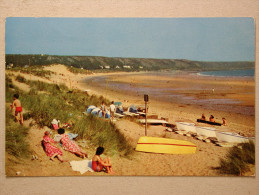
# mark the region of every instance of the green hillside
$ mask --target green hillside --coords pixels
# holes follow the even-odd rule
[[[141,58],[120,58],[116,57],[112,58],[111,57],[89,56],[67,56],[45,55],[18,55],[6,54],[6,65],[13,64],[13,67],[19,67],[27,65],[31,66],[40,65],[63,64],[69,66],[91,70],[98,70],[102,69],[111,70],[135,71],[140,70],[149,70],[147,71],[156,70],[185,70],[194,71],[217,70],[245,69],[250,69],[255,67],[255,63],[246,61],[234,62],[210,62],[194,61],[178,59],[163,59]]]

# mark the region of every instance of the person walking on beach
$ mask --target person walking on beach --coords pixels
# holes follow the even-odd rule
[[[92,168],[95,172],[99,172],[103,170],[105,170],[110,174],[114,174],[114,171],[112,169],[112,165],[110,159],[111,158],[105,158],[103,161],[102,158],[99,156],[104,152],[104,148],[102,147],[98,147],[96,151],[96,153],[92,159]]]
[[[102,102],[101,106],[100,110],[101,108],[103,118],[105,118],[106,112],[106,108],[103,100]]]
[[[115,109],[114,101],[112,101],[110,107],[110,108],[111,121],[113,121],[115,112],[116,107]]]
[[[23,125],[23,116],[21,103],[19,99],[17,98],[19,98],[19,94],[14,94],[13,96],[13,100],[14,100],[12,104],[11,105],[11,110],[12,110],[14,106],[15,108],[15,117],[18,123],[20,121],[21,125]],[[19,120],[18,116],[18,112],[20,116],[20,120]]]

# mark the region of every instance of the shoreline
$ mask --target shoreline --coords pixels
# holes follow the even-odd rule
[[[199,104],[192,104],[184,102],[167,102],[160,99],[155,99],[151,97],[150,98],[149,106],[151,114],[156,114],[160,117],[169,118],[169,123],[174,123],[178,121],[191,121],[199,125],[196,121],[204,112],[208,119],[211,114],[214,115],[217,122],[222,122],[221,118],[226,117],[228,122],[228,131],[239,133],[240,132],[248,136],[254,136],[255,132],[255,113],[249,114],[244,114],[244,105],[254,110],[254,106],[253,95],[248,97],[237,94],[230,94],[229,100],[237,98],[248,102],[235,105],[226,104],[222,105],[223,110],[228,105],[230,110],[236,107],[240,107],[238,111],[240,113],[231,112],[220,110],[215,110],[215,108],[205,108]],[[103,96],[111,101],[119,101],[125,106],[144,104],[142,94],[132,94],[109,87],[92,85],[93,83],[84,82],[94,78],[99,78],[103,76],[109,76],[117,81],[121,81],[118,77],[123,77],[123,82],[133,85],[139,85],[139,79],[143,78],[143,73],[127,73],[123,74],[119,73],[114,73],[107,75],[93,75],[80,80],[78,87],[85,89],[90,89],[89,94],[94,95]],[[242,86],[245,82],[245,87],[254,88],[253,83],[254,83],[253,79],[224,78],[222,82],[222,78],[215,79],[214,77],[205,78],[201,76],[186,74],[180,74],[182,75],[177,75],[174,81],[183,85],[186,84],[186,78],[189,81],[195,78],[202,85],[206,85],[206,83],[210,81],[217,85],[223,82],[227,82],[234,86]],[[199,98],[199,94],[192,91],[188,95],[197,95]],[[211,94],[206,94],[205,100],[211,98]],[[136,75],[133,79],[129,78],[131,74]],[[229,98],[223,95],[224,100]],[[163,81],[164,78],[157,78]],[[224,93],[222,90],[220,96]],[[177,93],[181,94],[181,91]],[[144,78],[144,80],[148,78]]]

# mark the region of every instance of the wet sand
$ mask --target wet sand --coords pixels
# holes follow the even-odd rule
[[[222,117],[226,118],[228,123],[227,127],[230,132],[240,132],[248,136],[254,136],[255,131],[255,92],[254,79],[249,77],[245,78],[210,77],[206,77],[191,73],[185,72],[176,72],[175,74],[169,73],[115,73],[107,75],[96,75],[88,77],[86,80],[81,80],[80,85],[81,88],[90,89],[90,93],[104,96],[110,100],[123,102],[123,106],[128,106],[132,104],[139,105],[144,105],[143,94],[149,94],[149,111],[153,114],[157,114],[161,117],[169,118],[169,123],[174,123],[177,121],[188,121],[196,123],[196,119],[200,118],[203,112],[208,119],[211,114],[214,115],[216,122],[222,122]]]

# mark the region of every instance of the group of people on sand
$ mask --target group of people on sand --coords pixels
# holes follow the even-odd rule
[[[58,160],[62,162],[68,162],[62,158],[63,154],[62,150],[57,146],[57,143],[51,138],[51,134],[49,130],[44,133],[43,139],[43,143],[45,150],[46,154],[50,157],[50,160],[54,160],[56,156]],[[58,130],[58,134],[62,136],[61,137],[60,141],[62,144],[62,148],[66,151],[70,152],[84,159],[88,157],[88,154],[83,150],[72,140],[71,140],[67,134],[65,134],[65,130],[63,128],[59,128]],[[112,165],[109,157],[102,160],[101,155],[104,151],[104,147],[98,147],[96,151],[96,153],[92,159],[92,169],[96,172],[105,171],[110,174],[113,174]]]
[[[69,137],[66,133],[65,135],[65,129],[61,128],[58,129],[58,134],[62,135],[60,141],[62,144],[63,149],[77,155],[78,156],[82,158],[84,158],[88,157],[87,153],[80,148],[72,139],[71,141]],[[46,131],[44,134],[43,139],[43,143],[47,156],[49,156],[51,160],[55,160],[54,159],[56,156],[61,162],[65,162],[64,161],[61,156],[63,155],[63,153],[56,145],[55,141],[51,138],[51,134],[50,131]]]
[[[51,137],[51,132],[49,131],[45,131],[42,142],[46,155],[50,157],[50,160],[54,160],[55,156],[60,162],[67,162],[67,160],[64,160],[62,156],[63,156],[63,152],[62,151]],[[62,148],[66,151],[68,151],[84,159],[88,157],[88,154],[77,145],[77,143],[72,140],[70,140],[69,136],[65,133],[65,129],[59,127],[58,132],[58,134],[62,136],[61,137],[60,141],[62,144]],[[102,147],[98,147],[96,151],[96,153],[92,159],[92,168],[95,172],[106,171],[110,174],[113,174],[112,165],[110,159],[111,158],[105,158],[103,161],[100,155],[104,152],[104,148]],[[19,99],[19,94],[14,94],[13,97],[13,103],[9,106],[11,106],[11,112],[14,107],[15,107],[15,117],[16,121],[23,125],[23,111],[22,107],[21,102]],[[114,112],[115,110],[115,105],[114,108],[110,110]],[[20,119],[19,120],[18,114],[20,115]]]
[[[111,121],[113,121],[116,108],[114,104],[114,101],[112,101],[110,107],[109,105],[110,117]],[[104,119],[107,112],[107,109],[104,103],[104,102],[103,100],[100,108],[100,109],[102,113],[102,116]]]
[[[213,115],[210,115],[209,121],[212,122],[216,122]],[[225,125],[223,126],[227,125],[226,117],[225,119],[223,116],[222,121],[222,125]],[[203,112],[201,119],[206,121],[206,117],[204,113]]]

